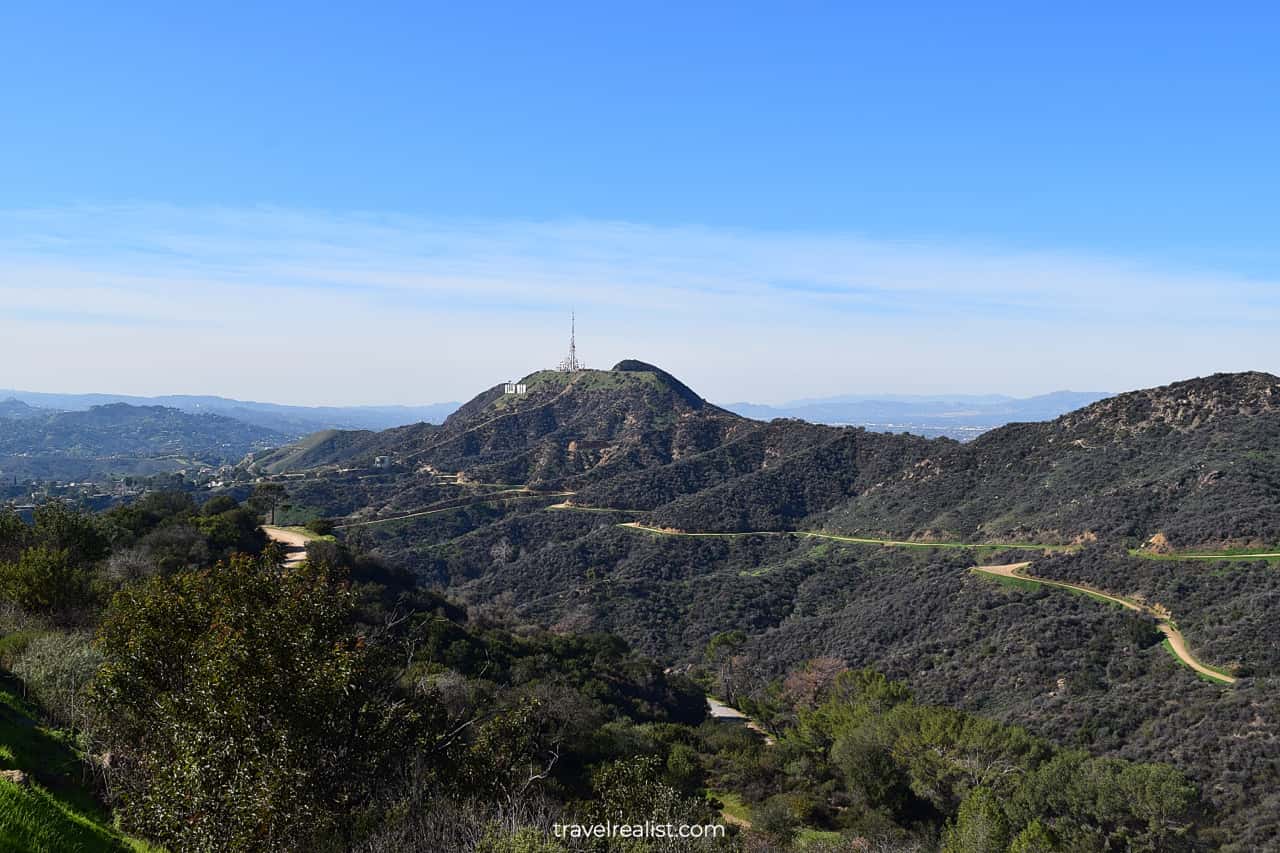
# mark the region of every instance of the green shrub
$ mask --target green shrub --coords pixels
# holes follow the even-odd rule
[[[517,830],[514,834],[505,834],[500,830],[494,829],[482,839],[476,849],[476,853],[564,853],[568,848],[558,842],[547,837],[540,831],[530,828]]]
[[[70,552],[65,549],[55,549],[43,545],[24,549],[16,562],[0,563],[0,599],[13,603],[26,612],[56,612],[81,606],[89,600],[90,574],[73,561]]]
[[[32,532],[35,542],[52,551],[65,551],[71,563],[92,563],[104,558],[110,553],[110,546],[99,519],[91,514],[68,506],[58,501],[50,501],[39,506],[34,510]]]
[[[219,514],[237,509],[239,506],[235,499],[227,495],[218,495],[213,497],[202,506],[201,511],[204,516],[215,516]]]
[[[100,714],[96,731],[121,762],[112,782],[122,823],[175,849],[313,849],[342,829],[399,760],[405,741],[413,742],[415,718],[382,690],[383,671],[375,653],[353,629],[354,594],[316,565],[278,570],[269,564],[240,556],[211,570],[160,576],[125,588],[116,595],[99,629],[98,646],[106,657],[94,683],[94,701]]]
[[[795,838],[800,823],[794,812],[793,805],[785,795],[775,795],[753,811],[754,818],[752,823],[753,827],[775,838],[784,843],[788,843]]]
[[[41,635],[41,630],[29,629],[9,633],[0,638],[0,668],[12,671],[14,665],[17,660],[28,647],[32,639]]]
[[[308,531],[319,536],[327,536],[332,534],[335,528],[335,524],[331,519],[323,518],[317,518],[306,522],[305,526]]]

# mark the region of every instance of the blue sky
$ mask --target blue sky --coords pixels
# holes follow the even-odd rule
[[[774,401],[839,392],[1009,392],[1138,387],[1223,369],[1280,369],[1272,333],[1280,316],[1280,54],[1280,13],[1262,4],[706,4],[228,4],[30,4],[0,9],[0,274],[2,386],[74,391],[221,393],[298,402],[415,402],[459,397],[556,360],[570,306],[583,317],[583,352],[596,367],[633,355],[663,364],[712,398]]]

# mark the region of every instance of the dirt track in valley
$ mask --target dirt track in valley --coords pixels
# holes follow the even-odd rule
[[[1029,561],[1004,565],[974,566],[972,571],[995,576],[1029,581],[1079,592],[1118,604],[1130,610],[1151,616],[1157,620],[1157,627],[1169,642],[1170,647],[1181,662],[1202,675],[1215,681],[1225,683],[1236,683],[1236,678],[1208,667],[1197,660],[1191,652],[1184,636],[1168,616],[1149,606],[1085,585],[1046,579],[1025,574],[1025,570],[1030,566]]]

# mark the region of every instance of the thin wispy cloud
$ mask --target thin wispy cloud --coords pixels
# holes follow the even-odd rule
[[[582,317],[582,347],[601,368],[625,356],[650,359],[687,377],[712,398],[770,401],[844,391],[1043,391],[1061,387],[1122,388],[1220,369],[1275,368],[1279,351],[1268,335],[1280,317],[1276,283],[1124,259],[928,242],[877,241],[849,234],[806,234],[607,222],[434,221],[397,216],[325,213],[274,208],[222,209],[139,204],[0,211],[0,297],[8,307],[0,326],[10,385],[44,389],[128,392],[207,392],[304,402],[414,402],[463,397],[505,378],[555,363],[570,307]]]

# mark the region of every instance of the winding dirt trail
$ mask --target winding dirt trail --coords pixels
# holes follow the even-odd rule
[[[1130,610],[1152,616],[1157,620],[1157,628],[1165,636],[1178,659],[1196,672],[1217,682],[1231,684],[1237,681],[1235,677],[1208,667],[1197,660],[1192,654],[1184,636],[1169,617],[1149,606],[1085,585],[1047,579],[1028,575],[1025,570],[1032,564],[1026,562],[1003,565],[974,566],[972,571],[1000,577],[1031,581],[1041,584],[1080,592],[1118,604]]]
[[[1261,552],[1257,553],[1242,553],[1236,554],[1232,553],[1216,554],[1181,554],[1161,555],[1157,557],[1146,557],[1150,559],[1158,559],[1166,561],[1193,560],[1233,561],[1255,559],[1267,559],[1280,558],[1280,552]],[[1142,554],[1135,554],[1135,556],[1147,556]]]
[[[1131,610],[1149,615],[1156,619],[1158,630],[1164,635],[1176,657],[1195,672],[1219,683],[1233,684],[1237,681],[1235,677],[1207,666],[1194,657],[1184,636],[1169,616],[1147,605],[1085,585],[1034,577],[1024,573],[1030,562],[1021,562],[1012,564],[976,566],[971,571],[1002,577],[1025,580],[1079,592],[1114,603]],[[893,547],[926,547],[1024,549],[1071,551],[1073,546],[1054,546],[1011,544],[985,544],[923,542],[855,537],[806,531],[773,531],[749,533],[698,533],[654,527],[637,522],[627,522],[619,526],[660,535],[694,537],[727,537],[761,535],[795,535],[861,544],[872,544]]]
[[[306,560],[306,547],[311,538],[304,534],[275,526],[262,525],[261,529],[271,540],[283,546],[286,555],[285,560],[285,566],[290,567],[297,566]]]
[[[1233,684],[1238,678],[1204,665],[1194,657],[1184,636],[1170,617],[1147,605],[1085,585],[1034,577],[1025,572],[1030,562],[1012,564],[973,566],[972,571],[993,576],[1024,580],[1083,593],[1153,617],[1176,657],[1191,669],[1207,678],[1220,683]],[[752,536],[800,536],[848,543],[896,547],[1062,551],[1076,550],[1076,546],[1017,543],[975,543],[937,542],[883,539],[806,531],[695,532],[657,527],[635,521],[620,523],[620,527],[666,536],[717,538]],[[336,526],[344,528],[389,522],[429,515],[479,503],[523,497],[565,497],[565,501],[551,505],[546,509],[608,512],[617,510],[576,505],[569,502],[575,492],[539,492],[523,486],[480,497],[470,502],[445,507],[429,508],[397,516],[348,522]],[[273,540],[286,547],[286,565],[296,565],[304,560],[308,537],[295,531],[265,525],[261,528]],[[728,719],[741,713],[714,700],[710,700],[712,716]],[[1256,557],[1280,557],[1280,553],[1232,554],[1233,559]],[[554,399],[543,405],[550,405],[574,387],[572,380]],[[1222,559],[1215,555],[1186,555],[1183,559]],[[747,725],[768,737],[752,720]]]

